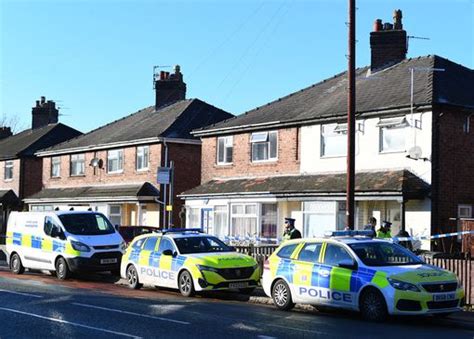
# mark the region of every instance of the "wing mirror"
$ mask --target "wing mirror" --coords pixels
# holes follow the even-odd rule
[[[171,249],[167,249],[163,251],[162,254],[166,256],[173,256],[174,254],[172,250]]]
[[[344,268],[352,270],[357,270],[358,267],[357,262],[353,261],[355,260],[350,260],[346,259],[339,262],[338,266],[342,268]]]

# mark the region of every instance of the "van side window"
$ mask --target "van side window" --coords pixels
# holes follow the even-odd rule
[[[50,217],[46,217],[45,219],[44,226],[44,231],[46,235],[51,236],[51,234],[53,226],[53,222],[51,218]]]

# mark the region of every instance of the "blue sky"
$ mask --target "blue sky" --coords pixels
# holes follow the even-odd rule
[[[17,117],[22,128],[29,128],[31,123],[31,108],[41,95],[56,101],[61,108],[60,121],[85,132],[154,104],[152,81],[153,65],[180,65],[188,88],[187,97],[200,99],[235,114],[239,114],[344,71],[347,67],[347,0],[234,1],[230,0],[211,1],[107,0],[60,0],[48,1],[0,0],[1,49],[0,60],[0,116]],[[369,65],[370,59],[369,36],[375,18],[391,22],[393,9],[402,9],[404,27],[410,36],[427,37],[431,40],[410,39],[408,57],[436,54],[474,69],[474,0],[357,0],[357,66]]]

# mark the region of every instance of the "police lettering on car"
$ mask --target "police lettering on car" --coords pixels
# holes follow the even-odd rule
[[[123,258],[121,268],[121,276],[127,279],[131,288],[139,288],[144,284],[179,289],[184,296],[191,296],[197,291],[231,289],[236,289],[246,292],[250,292],[258,285],[260,277],[260,270],[255,260],[250,256],[238,253],[232,248],[228,246],[216,237],[204,234],[198,229],[173,229],[139,236],[132,241]]]
[[[433,314],[444,315],[461,310],[464,294],[464,290],[454,274],[436,267],[428,265],[408,250],[387,240],[371,239],[372,231],[345,231],[332,233],[332,237],[317,239],[299,239],[286,241],[273,253],[265,263],[262,279],[262,285],[266,294],[271,297],[278,309],[289,310],[297,303],[305,303],[343,308],[360,311],[366,319],[381,320],[389,314]]]

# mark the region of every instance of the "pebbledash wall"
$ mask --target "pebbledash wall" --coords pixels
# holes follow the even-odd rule
[[[298,174],[300,165],[299,144],[299,128],[285,128],[283,129],[278,129],[278,141],[277,160],[254,162],[251,161],[251,147],[250,138],[252,133],[233,134],[233,163],[222,165],[216,163],[217,157],[217,137],[202,137],[202,175],[201,184],[217,178],[233,178],[259,176],[274,175]]]

